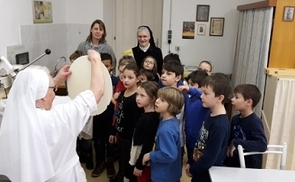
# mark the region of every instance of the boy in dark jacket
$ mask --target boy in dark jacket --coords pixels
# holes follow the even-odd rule
[[[242,84],[237,86],[234,90],[234,96],[231,100],[234,109],[240,112],[240,114],[238,114],[232,118],[231,127],[231,134],[229,142],[230,142],[227,152],[227,157],[224,164],[231,167],[240,167],[240,165],[238,153],[237,146],[240,145],[245,149],[245,152],[264,152],[267,148],[267,141],[264,133],[264,129],[261,121],[259,117],[253,112],[253,108],[257,105],[261,97],[261,94],[259,90],[255,85],[249,84]],[[245,157],[245,163],[247,168],[262,168],[262,155],[252,155]]]
[[[204,107],[212,109],[211,110],[210,116],[205,119],[199,133],[199,136],[195,146],[193,157],[193,161],[187,164],[186,171],[187,176],[192,177],[192,182],[210,182],[210,178],[208,170],[213,166],[222,166],[223,161],[226,155],[227,146],[230,133],[230,127],[229,122],[224,105],[225,99],[228,98],[231,91],[231,86],[229,78],[225,75],[221,73],[216,73],[212,75],[205,78],[202,83],[201,86],[202,93],[201,98]]]

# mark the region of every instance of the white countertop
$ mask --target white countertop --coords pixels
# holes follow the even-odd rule
[[[210,176],[212,182],[295,182],[295,171],[282,170],[268,169],[259,169],[241,168],[219,167],[213,167],[209,169]]]

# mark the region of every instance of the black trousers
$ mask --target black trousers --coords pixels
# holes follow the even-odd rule
[[[113,144],[109,143],[108,138],[109,140],[110,131],[109,133],[110,127],[110,121],[104,120],[105,121],[94,120],[93,123],[93,137],[94,147],[96,155],[96,162],[98,163],[104,161],[105,161],[106,157],[109,158],[114,158],[115,154],[115,144]]]
[[[131,166],[129,163],[130,158],[130,154],[132,142],[131,140],[126,140],[119,137],[119,148],[120,152],[119,167],[119,171],[123,172],[125,177],[129,179],[130,181],[131,182],[137,182],[137,177],[134,175],[133,174],[134,166]]]

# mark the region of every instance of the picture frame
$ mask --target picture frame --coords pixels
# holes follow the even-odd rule
[[[285,6],[284,8],[283,21],[290,22],[292,22],[294,19],[294,11],[295,7],[293,6]]]
[[[221,17],[211,17],[210,24],[210,28],[209,35],[212,36],[223,36],[224,28],[225,18]]]
[[[198,24],[197,29],[197,35],[204,36],[205,36],[206,26],[205,24]]]
[[[208,22],[209,18],[210,5],[197,5],[196,17],[196,21],[199,21]]]
[[[195,22],[193,21],[185,21],[183,22],[182,31],[182,39],[194,39],[195,35]]]
[[[33,23],[37,24],[38,23],[53,23],[52,14],[52,3],[49,1],[36,1],[34,0],[32,1],[33,5]]]

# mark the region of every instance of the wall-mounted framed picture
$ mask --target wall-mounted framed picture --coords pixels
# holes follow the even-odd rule
[[[183,39],[194,39],[195,31],[195,22],[193,21],[184,21],[183,23],[182,38]]]
[[[204,24],[198,24],[197,29],[197,35],[204,36],[205,36],[206,25]]]
[[[294,19],[294,11],[295,7],[293,6],[285,6],[284,8],[283,21],[285,21],[292,22]]]
[[[52,15],[52,3],[49,1],[37,1],[33,0],[33,22],[36,23],[51,23],[53,22]]]
[[[197,21],[201,21],[208,22],[209,18],[209,16],[210,6],[208,5],[197,5],[196,20]]]
[[[216,17],[212,17],[210,21],[210,28],[209,35],[212,36],[223,36],[224,27],[225,19],[226,18]]]

